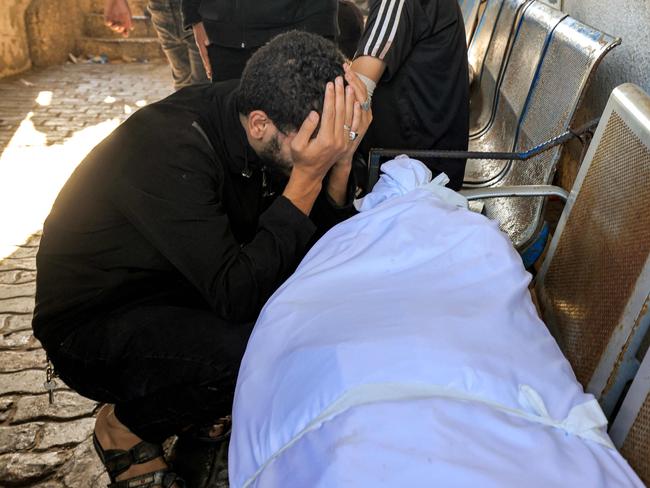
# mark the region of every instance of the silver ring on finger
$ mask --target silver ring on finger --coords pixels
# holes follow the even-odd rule
[[[364,111],[369,111],[371,107],[371,99],[369,96],[365,101],[360,104],[361,109]]]
[[[350,130],[349,133],[349,140],[352,141],[353,141],[358,137],[358,133],[354,131]]]

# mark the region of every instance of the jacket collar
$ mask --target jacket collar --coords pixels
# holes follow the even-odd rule
[[[262,165],[259,158],[248,141],[245,130],[241,123],[239,110],[236,101],[236,91],[233,91],[228,94],[224,114],[227,119],[225,125],[232,128],[232,131],[225,131],[224,134],[232,134],[224,139],[224,143],[229,156],[226,163],[231,171],[238,173],[245,177],[250,177],[254,169],[259,169]]]
[[[214,84],[213,102],[207,115],[208,125],[205,129],[213,143],[221,155],[222,164],[231,172],[249,178],[254,170],[262,167],[260,159],[248,142],[245,130],[240,121],[239,112],[236,101],[236,93],[238,82],[232,81]]]

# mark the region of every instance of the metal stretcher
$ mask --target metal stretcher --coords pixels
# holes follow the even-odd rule
[[[539,153],[523,162],[517,162],[517,157],[491,158],[492,153],[523,153],[566,132],[581,101],[589,81],[600,61],[620,40],[589,27],[561,12],[537,1],[524,3],[513,0],[503,0],[504,12],[509,13],[501,20],[506,27],[498,30],[500,36],[491,40],[487,50],[483,72],[494,64],[490,57],[502,53],[510,25],[509,19],[516,17],[513,34],[506,51],[489,120],[485,126],[470,136],[469,153],[417,151],[418,156],[460,158],[469,157],[465,173],[464,188],[497,188],[516,185],[548,185],[552,181],[561,153],[561,146],[551,146],[549,150]],[[534,242],[542,228],[544,198],[504,198],[496,197],[484,201],[484,213],[499,222],[503,230],[507,232],[516,248],[523,251]],[[415,151],[398,150],[371,150],[369,161],[369,189],[376,180],[381,161],[403,152],[414,157]],[[488,82],[482,80],[481,87]]]

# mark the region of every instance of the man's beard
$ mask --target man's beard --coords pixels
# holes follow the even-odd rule
[[[259,154],[260,158],[267,167],[271,173],[275,173],[287,177],[290,175],[293,164],[282,157],[278,134],[276,133],[266,146],[262,150]]]

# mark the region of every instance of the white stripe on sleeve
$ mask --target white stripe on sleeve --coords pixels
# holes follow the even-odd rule
[[[382,51],[379,55],[379,59],[383,59],[386,55],[391,46],[398,28],[403,7],[404,1],[406,0],[400,0],[400,4],[399,4],[396,17],[391,31],[388,39]]]
[[[372,41],[375,36],[378,27],[382,22],[384,12],[387,4],[390,3],[389,9],[392,9],[395,0],[382,0],[380,8],[371,33],[363,50],[363,55],[370,55],[371,51],[371,47]]]

